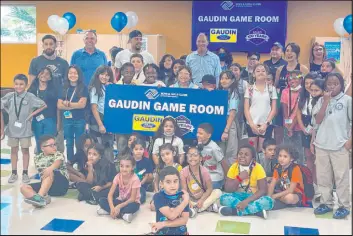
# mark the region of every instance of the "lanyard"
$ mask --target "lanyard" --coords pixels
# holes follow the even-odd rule
[[[20,102],[19,109],[17,110],[16,95],[16,93],[14,93],[14,100],[15,110],[15,114],[17,118],[18,121],[19,119],[20,114],[22,107],[22,106],[24,99],[27,94],[27,91],[26,93],[23,98],[22,98]]]
[[[249,181],[247,185],[245,186],[241,184],[243,183],[239,183],[241,188],[245,191],[243,192],[248,192],[250,185],[251,176],[254,166],[255,168],[256,163],[255,161],[251,161],[250,165],[249,166]],[[238,172],[240,175],[240,165],[238,162]]]
[[[70,104],[76,91],[76,86],[72,94],[70,100]],[[68,100],[68,97],[69,87],[66,94],[66,100]]]

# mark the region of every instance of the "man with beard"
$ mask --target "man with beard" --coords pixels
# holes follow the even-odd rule
[[[264,64],[268,66],[273,77],[275,79],[277,68],[283,65],[287,65],[287,63],[282,57],[283,51],[283,47],[279,42],[275,42],[272,47],[270,53],[271,59],[264,61]]]
[[[55,37],[51,35],[45,35],[42,39],[43,50],[43,54],[33,59],[30,64],[29,73],[29,85],[37,77],[39,73],[44,67],[48,67],[51,70],[55,87],[60,91],[63,87],[64,79],[68,70],[69,65],[67,61],[57,56],[55,50],[57,45],[57,41]],[[57,130],[58,132],[56,140],[57,144],[57,148],[60,152],[64,152],[64,142],[63,131],[62,126],[60,121],[58,119],[57,124]]]
[[[149,52],[145,51],[141,51],[142,49],[142,35],[141,31],[137,30],[134,30],[129,33],[129,42],[127,43],[131,43],[131,49],[125,49],[117,54],[115,60],[115,67],[119,69],[127,62],[130,62],[131,55],[134,54],[138,54],[142,55],[144,64],[149,64],[154,63],[154,59],[152,55]]]
[[[74,52],[71,59],[70,65],[77,65],[82,70],[84,77],[84,82],[86,86],[88,86],[94,73],[99,66],[104,65],[108,65],[107,59],[105,53],[95,47],[97,40],[97,36],[96,32],[92,30],[87,30],[84,35],[84,39],[85,47]]]
[[[62,87],[65,75],[67,72],[69,66],[67,61],[57,56],[55,52],[57,39],[51,35],[46,35],[42,38],[43,54],[33,59],[30,64],[29,73],[29,86],[32,81],[36,78],[38,74],[44,67],[48,67],[52,72],[54,83]]]

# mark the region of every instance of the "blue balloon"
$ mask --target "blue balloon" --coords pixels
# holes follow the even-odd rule
[[[76,22],[76,17],[73,13],[69,12],[67,12],[63,14],[63,18],[64,18],[68,21],[69,25],[69,29],[71,29],[75,26]]]
[[[352,14],[349,15],[344,18],[343,25],[345,30],[350,34],[352,33]]]
[[[121,32],[123,28],[127,25],[127,21],[128,19],[125,13],[121,12],[116,12],[118,13],[115,13],[111,20],[111,25],[116,31]]]

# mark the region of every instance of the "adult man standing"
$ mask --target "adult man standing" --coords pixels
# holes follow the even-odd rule
[[[137,30],[134,30],[129,33],[129,39],[128,43],[131,43],[131,49],[125,49],[121,51],[116,55],[115,62],[115,67],[119,69],[121,68],[124,63],[129,62],[130,62],[130,58],[132,54],[138,54],[142,55],[144,63],[145,64],[147,64],[154,63],[154,59],[152,55],[149,52],[145,51],[141,51],[142,49],[142,35],[141,31]]]
[[[253,78],[253,71],[256,65],[259,63],[260,59],[260,54],[257,52],[248,52],[247,56],[248,62],[247,67],[244,68],[241,73],[240,78],[245,81],[251,84],[253,84],[254,83]]]
[[[217,81],[217,87],[219,83],[219,77],[221,73],[221,69],[220,60],[218,56],[213,52],[209,51],[207,47],[209,43],[207,37],[204,33],[200,33],[197,38],[196,44],[197,46],[197,50],[188,55],[186,59],[186,65],[190,67],[192,71],[193,82],[202,88],[201,80],[204,75],[209,74],[215,76]]]
[[[41,70],[46,67],[50,69],[52,73],[54,83],[57,89],[61,90],[63,86],[65,76],[68,70],[69,65],[67,61],[57,56],[55,50],[57,46],[57,41],[55,37],[51,35],[46,35],[42,38],[43,54],[33,59],[30,64],[29,73],[29,85],[36,78]],[[62,127],[60,119],[60,114],[58,110],[57,129],[58,133],[56,141],[57,143],[57,147],[59,151],[64,152],[64,140]]]
[[[283,51],[283,47],[279,42],[275,42],[272,47],[270,53],[271,59],[264,61],[264,64],[268,66],[273,77],[274,79],[278,68],[279,67],[283,65],[287,65],[287,61],[285,61],[282,57]]]
[[[102,65],[108,65],[106,56],[104,52],[96,48],[95,46],[97,42],[97,35],[95,31],[90,30],[85,32],[84,39],[85,47],[74,52],[72,56],[70,64],[79,66],[83,73],[84,77],[84,82],[86,86],[90,86],[89,85],[91,78],[98,67]]]

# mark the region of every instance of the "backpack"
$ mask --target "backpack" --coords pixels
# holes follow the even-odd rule
[[[253,96],[254,84],[248,84],[247,88],[249,93],[249,104],[251,107],[251,101]],[[270,104],[272,104],[272,97],[274,88],[272,85],[270,90],[270,87],[266,82],[266,88],[267,88],[270,100]]]
[[[300,168],[302,175],[302,176],[304,188],[303,190],[299,185],[297,186],[303,195],[302,204],[304,206],[309,206],[307,203],[308,200],[312,200],[312,197],[313,199],[315,193],[313,183],[313,179],[312,174],[308,167],[299,164],[293,163],[288,167],[288,177],[291,181],[293,169],[296,165]],[[279,163],[275,167],[275,168],[278,172],[279,176],[281,176],[282,169]]]

